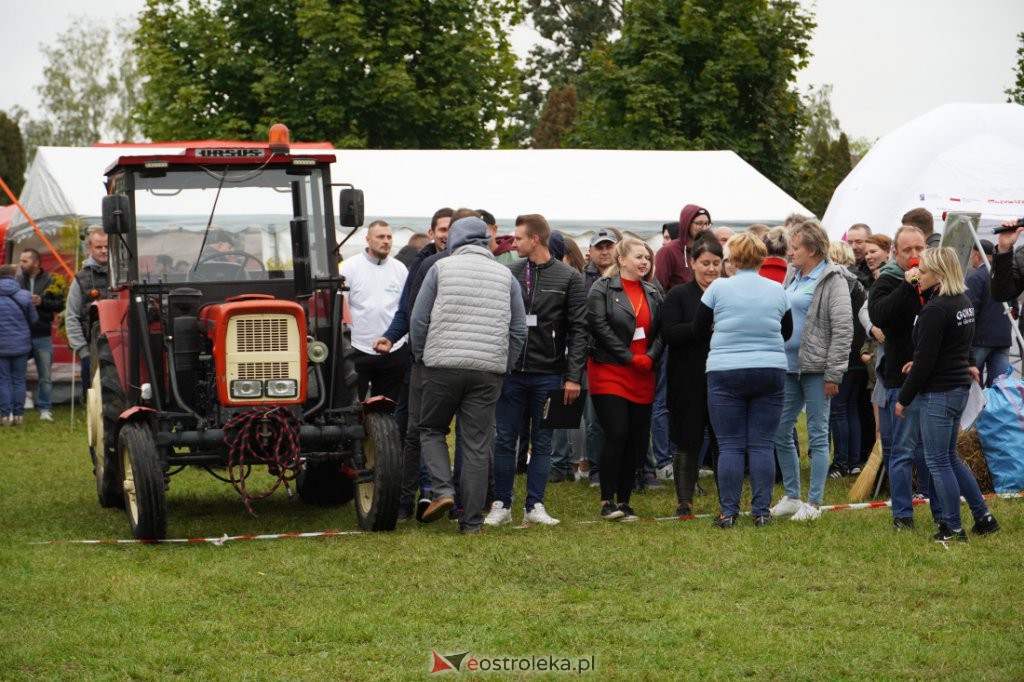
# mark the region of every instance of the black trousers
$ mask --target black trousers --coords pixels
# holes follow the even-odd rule
[[[600,459],[601,464],[600,477],[602,500],[628,504],[633,489],[636,471],[645,459],[649,439],[652,410],[652,404],[638,404],[614,395],[591,395],[593,404],[604,435]]]
[[[400,348],[390,353],[381,355],[365,353],[353,348],[353,360],[358,379],[357,387],[360,399],[366,399],[368,390],[372,385],[372,394],[385,396],[397,403],[400,395],[408,366],[411,358],[409,345],[405,344]]]

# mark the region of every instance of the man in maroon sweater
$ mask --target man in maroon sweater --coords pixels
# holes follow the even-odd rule
[[[678,238],[664,244],[655,255],[655,275],[666,294],[674,286],[691,281],[693,277],[689,253],[693,243],[706,231],[711,228],[711,216],[705,208],[692,204],[688,204],[681,210],[679,223],[680,227]]]

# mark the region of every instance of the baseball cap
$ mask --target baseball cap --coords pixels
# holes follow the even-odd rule
[[[605,242],[610,242],[614,244],[618,242],[618,239],[614,233],[608,229],[601,229],[590,239],[590,247]]]

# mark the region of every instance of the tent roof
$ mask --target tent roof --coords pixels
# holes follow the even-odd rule
[[[937,108],[881,138],[838,187],[823,218],[823,224],[833,238],[838,238],[854,223],[866,223],[876,232],[892,235],[899,226],[902,215],[910,209],[922,206],[928,208],[936,218],[936,230],[941,231],[943,211],[977,211],[994,223],[1024,214],[1024,107],[1014,104],[948,104]]]
[[[716,222],[742,225],[758,222],[779,223],[788,213],[808,211],[732,151],[504,150],[454,151],[412,150],[340,150],[332,175],[334,182],[349,182],[366,192],[366,217],[406,218],[419,229],[438,206],[485,208],[505,224],[520,213],[542,213],[553,223],[589,227],[611,224],[625,226],[636,231],[660,231],[660,224],[677,218],[682,205],[695,202],[707,208]],[[72,215],[93,219],[100,214],[104,169],[119,156],[133,154],[131,145],[84,148],[41,147],[28,173],[21,201],[36,221]],[[136,146],[140,154],[179,153],[183,147]],[[12,232],[26,222],[18,215],[12,222]]]

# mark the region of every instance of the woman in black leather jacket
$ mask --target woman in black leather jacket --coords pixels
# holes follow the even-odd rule
[[[656,366],[663,349],[659,331],[662,297],[656,285],[644,280],[654,268],[650,248],[637,238],[626,238],[617,245],[612,274],[597,281],[588,295],[588,322],[591,338],[591,346],[588,370],[590,394],[605,437],[601,453],[601,517],[610,520],[637,518],[629,504],[636,469],[641,463],[649,440],[651,413],[657,375]]]

